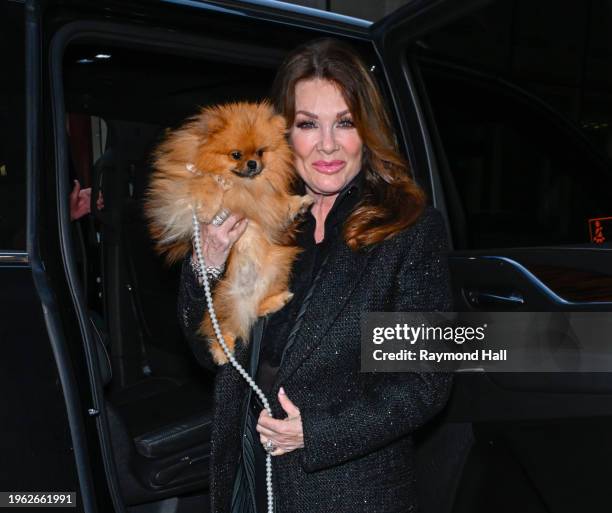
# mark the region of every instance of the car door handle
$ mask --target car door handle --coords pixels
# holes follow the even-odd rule
[[[508,294],[477,290],[464,290],[466,299],[471,306],[476,307],[498,306],[517,307],[524,305],[525,301],[523,297],[520,293],[514,292]]]

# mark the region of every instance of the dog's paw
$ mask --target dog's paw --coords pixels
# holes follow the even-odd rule
[[[299,214],[303,214],[307,212],[314,202],[314,198],[309,195],[305,195],[301,197],[300,207],[299,210]]]
[[[292,196],[289,208],[289,221],[294,221],[297,217],[306,213],[310,207],[314,202],[314,198],[308,195],[302,196]]]
[[[218,210],[215,206],[208,203],[203,203],[198,201],[196,204],[196,214],[197,218],[200,223],[210,224],[213,218],[216,214]]]
[[[258,310],[258,316],[265,316],[269,314],[273,313],[281,309],[293,298],[294,294],[289,291],[285,291],[266,298],[260,303]]]
[[[189,189],[188,193],[193,200],[195,205],[197,218],[202,223],[210,223],[220,208],[222,204],[224,190],[215,178],[211,174],[195,177],[188,184]]]
[[[225,192],[226,191],[232,188],[233,184],[232,180],[228,178],[225,178],[220,175],[216,175],[216,180],[222,188]]]
[[[229,361],[227,356],[225,352],[218,341],[214,338],[215,339],[209,339],[209,349],[212,356],[214,362],[218,365],[224,365]],[[231,354],[234,354],[235,350],[236,337],[231,333],[227,332],[223,333],[223,334],[223,338]]]
[[[227,364],[229,361],[222,349],[218,344],[213,345],[215,346],[211,346],[210,350],[214,363],[219,366]]]

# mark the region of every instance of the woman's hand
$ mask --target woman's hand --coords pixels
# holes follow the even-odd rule
[[[202,250],[206,266],[219,267],[223,267],[228,257],[230,251],[233,245],[244,232],[248,225],[248,219],[241,217],[236,214],[232,214],[223,222],[218,226],[211,224],[200,223],[200,230],[202,242]],[[194,261],[197,258],[194,247],[193,254]]]
[[[81,189],[80,183],[78,180],[74,180],[74,186],[69,196],[70,216],[71,221],[77,220],[90,213],[90,208],[91,188]]]
[[[265,445],[266,441],[271,440],[277,448],[269,454],[273,456],[279,456],[304,447],[303,431],[300,411],[295,404],[291,402],[281,386],[278,395],[279,401],[283,409],[288,414],[287,418],[281,420],[275,419],[269,416],[266,410],[261,411],[256,429],[260,434],[260,442]]]
[[[91,209],[90,207],[91,195],[91,188],[81,189],[80,183],[78,180],[74,180],[74,186],[69,196],[70,216],[71,221],[77,220],[90,213]],[[99,191],[98,197],[96,203],[97,209],[101,211],[104,207],[104,201],[102,191]]]

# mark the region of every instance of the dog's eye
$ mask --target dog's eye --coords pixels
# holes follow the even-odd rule
[[[230,155],[235,160],[240,160],[242,157],[242,155],[240,151],[232,151]]]
[[[262,149],[258,149],[256,152],[256,153],[258,157],[262,157],[263,156],[264,150]]]

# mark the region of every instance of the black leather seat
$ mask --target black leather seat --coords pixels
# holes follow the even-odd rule
[[[208,468],[212,415],[212,379],[203,376],[201,380],[180,381],[174,378],[156,377],[146,378],[105,399],[119,481],[127,504],[137,504],[192,491],[206,489],[208,485]],[[103,384],[107,389],[113,378],[108,340],[103,320],[100,315],[92,311],[90,317],[93,328]]]

